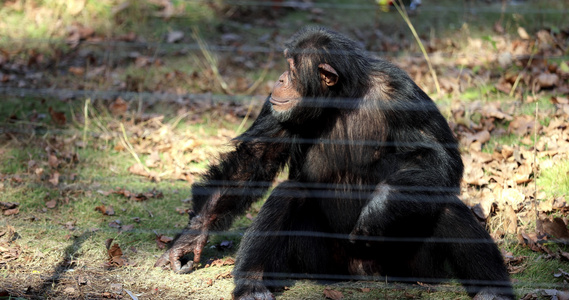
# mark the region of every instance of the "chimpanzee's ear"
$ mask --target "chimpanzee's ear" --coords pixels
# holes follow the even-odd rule
[[[324,63],[318,65],[319,69],[320,75],[321,80],[328,86],[332,86],[335,85],[338,81],[339,77],[336,71],[333,67],[328,64]]]

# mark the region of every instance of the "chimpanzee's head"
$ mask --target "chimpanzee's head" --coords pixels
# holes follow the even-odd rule
[[[296,33],[286,45],[284,55],[288,63],[288,70],[283,73],[274,87],[270,99],[274,115],[279,121],[297,123],[316,118],[321,115],[323,109],[332,106],[330,101],[339,99],[343,100],[359,96],[354,91],[359,89],[359,94],[364,93],[362,83],[368,78],[366,67],[370,65],[365,56],[361,55],[361,49],[354,41],[350,40],[339,34],[324,28],[314,28],[308,27]]]

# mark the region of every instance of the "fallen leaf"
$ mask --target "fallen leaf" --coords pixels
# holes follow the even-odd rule
[[[120,247],[117,243],[115,243],[108,249],[108,253],[110,257],[118,256],[122,256],[122,251]]]
[[[507,233],[510,233],[515,234],[517,230],[517,216],[514,210],[510,205],[506,205],[503,214],[504,212],[504,228]]]
[[[519,35],[521,39],[526,40],[530,39],[530,37],[526,30],[522,27],[518,27],[517,29],[518,35]]]
[[[85,68],[81,67],[77,67],[71,66],[73,67],[69,67],[68,71],[74,75],[77,76],[83,76],[85,72]]]
[[[503,190],[502,191],[501,196],[499,204],[507,204],[511,205],[512,208],[518,208],[521,203],[522,205],[524,198],[525,200],[525,195],[518,190],[513,188],[507,188]]]
[[[326,287],[323,292],[324,296],[328,299],[337,300],[343,299],[344,298],[343,294],[340,291],[334,290],[333,289]]]
[[[514,120],[510,123],[508,128],[508,132],[513,133],[519,136],[524,136],[529,133],[530,133],[534,132],[532,130],[536,124],[536,122],[532,116],[526,115],[522,115],[514,118]]]
[[[557,74],[545,73],[541,73],[540,75],[536,77],[535,82],[540,88],[551,88],[551,87],[559,85],[559,77]]]
[[[53,122],[57,125],[65,125],[66,121],[66,117],[64,112],[55,111],[52,107],[49,107],[48,110],[49,113]]]
[[[104,215],[106,215],[110,216],[114,215],[114,211],[112,207],[113,206],[108,206],[108,207],[104,205],[100,205],[95,208],[95,211],[99,211],[100,212]]]
[[[3,211],[3,215],[7,216],[14,215],[19,213],[19,208],[16,208],[12,209],[8,209]]]
[[[229,258],[223,259],[218,259],[213,261],[210,265],[211,266],[221,266],[230,265],[234,265],[235,261],[233,258],[227,257]]]
[[[167,43],[174,43],[180,41],[184,38],[184,32],[175,30],[173,31],[168,32],[167,37]]]
[[[109,105],[109,109],[112,115],[115,116],[121,116],[125,114],[128,108],[128,102],[124,101],[122,98],[118,97],[116,100]]]
[[[155,239],[157,246],[159,249],[163,249],[165,248],[167,243],[169,243],[174,239],[172,238],[167,236],[161,235],[157,235]]]
[[[490,134],[487,130],[483,130],[473,134],[468,134],[470,133],[465,134],[465,137],[464,142],[467,147],[475,141],[479,141],[482,145],[490,140]]]
[[[0,209],[3,210],[13,209],[18,207],[19,205],[19,203],[13,202],[0,202]]]
[[[46,207],[51,209],[55,208],[57,203],[55,199],[53,199],[47,202],[46,203]]]
[[[517,184],[523,184],[528,182],[531,181],[530,176],[533,172],[533,170],[530,163],[526,163],[519,166],[514,175],[514,179]]]
[[[59,183],[59,176],[60,176],[59,172],[55,171],[51,176],[49,180],[48,180],[52,185],[57,186]]]
[[[557,217],[552,220],[548,218],[543,220],[539,219],[537,221],[537,228],[541,228],[543,233],[555,239],[569,239],[569,229],[568,231],[567,226],[563,221],[563,219]]]
[[[129,225],[125,225],[120,228],[121,230],[121,232],[125,232],[132,231],[134,229],[134,225],[132,224],[127,224]]]

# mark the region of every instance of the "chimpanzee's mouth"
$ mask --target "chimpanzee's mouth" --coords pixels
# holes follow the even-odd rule
[[[271,104],[276,105],[283,105],[287,104],[290,100],[284,100],[275,98],[271,96],[269,101],[270,101]]]

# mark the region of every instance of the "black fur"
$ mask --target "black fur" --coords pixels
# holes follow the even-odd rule
[[[275,177],[285,166],[289,166],[289,179],[275,188],[241,242],[234,271],[236,286],[234,297],[272,298],[266,287],[285,284],[287,279],[307,278],[334,280],[388,276],[394,280],[436,282],[450,278],[461,280],[471,297],[483,290],[512,299],[513,293],[500,252],[488,234],[477,222],[467,207],[457,198],[463,167],[456,141],[447,123],[432,100],[400,69],[390,63],[370,56],[351,40],[337,33],[321,28],[307,28],[296,34],[287,45],[287,56],[294,59],[298,72],[299,88],[305,97],[285,119],[278,117],[267,100],[258,118],[250,128],[235,140],[236,150],[223,156],[219,164],[212,166],[202,182],[193,186],[194,208],[198,214],[213,219],[211,230],[228,229],[235,215],[241,214],[267,191]],[[319,63],[330,64],[339,74],[339,82],[324,92],[318,74]]]

